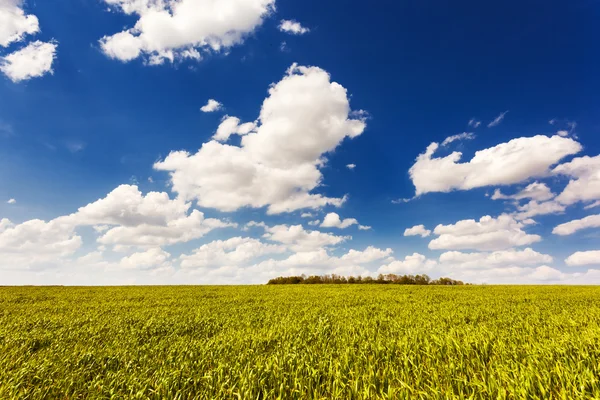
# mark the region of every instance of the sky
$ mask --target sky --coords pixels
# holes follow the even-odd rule
[[[370,7],[355,1],[207,0],[56,0],[51,2],[0,0],[0,285],[257,284],[278,276],[337,274],[341,275],[420,274],[488,284],[600,284],[600,55],[598,51],[600,3],[596,1],[437,2],[418,0],[389,1]]]

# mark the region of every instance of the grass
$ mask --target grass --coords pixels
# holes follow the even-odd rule
[[[0,288],[0,399],[397,399],[600,399],[600,287],[422,287],[387,285],[303,285],[238,287]]]

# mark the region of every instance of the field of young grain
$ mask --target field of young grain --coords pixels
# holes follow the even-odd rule
[[[568,399],[600,399],[600,287],[420,287],[392,285],[299,286],[223,287],[0,288],[0,399],[350,399],[466,399],[524,399],[545,398]]]

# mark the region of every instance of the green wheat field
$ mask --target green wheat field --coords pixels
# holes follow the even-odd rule
[[[449,287],[382,285],[286,285],[278,286],[212,287],[140,287],[96,288],[38,287],[0,288],[0,399],[541,399],[600,399],[600,287],[530,287],[480,286]]]

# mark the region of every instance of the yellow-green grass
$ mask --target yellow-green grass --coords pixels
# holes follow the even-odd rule
[[[423,287],[388,285],[301,285],[236,287],[0,288],[0,399],[312,399],[538,399],[600,399],[600,287]]]

